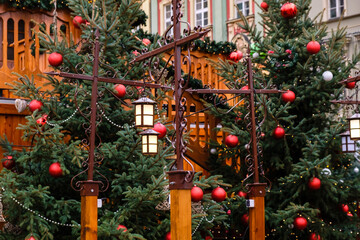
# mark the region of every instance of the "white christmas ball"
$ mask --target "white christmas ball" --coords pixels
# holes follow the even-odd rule
[[[324,168],[321,172],[322,175],[331,176],[331,170],[327,168]]]
[[[213,148],[211,150],[210,148],[210,153],[214,155],[217,154],[217,149]]]
[[[254,52],[252,56],[254,59],[259,57],[259,53],[255,52],[255,54]]]
[[[333,79],[333,75],[332,72],[328,71],[326,71],[322,74],[323,80],[327,81],[331,81]]]
[[[354,170],[355,173],[359,173],[359,168],[357,167],[355,167]]]

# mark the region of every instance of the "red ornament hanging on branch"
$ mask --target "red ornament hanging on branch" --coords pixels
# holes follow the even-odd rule
[[[350,210],[349,209],[348,205],[344,204],[342,204],[341,207],[342,211],[346,213]]]
[[[157,138],[161,139],[166,136],[167,131],[166,127],[164,125],[160,123],[156,123],[154,126],[153,130],[161,134],[157,136],[159,137]]]
[[[194,202],[198,202],[202,200],[203,198],[203,191],[200,187],[194,186],[191,190],[191,200]]]
[[[45,125],[47,123],[47,119],[48,115],[44,114],[43,116],[38,119],[37,120],[36,122],[40,125]]]
[[[247,197],[247,193],[242,191],[239,191],[238,194],[239,197],[246,198]]]
[[[346,88],[351,89],[355,88],[356,84],[355,80],[354,82],[347,82],[346,84]]]
[[[249,220],[249,216],[247,213],[245,214],[241,217],[241,221],[244,225],[248,225]]]
[[[63,62],[63,57],[60,53],[54,52],[50,54],[48,58],[48,61],[51,66],[56,67],[60,66]]]
[[[281,14],[284,18],[289,19],[294,18],[296,16],[297,12],[297,8],[295,4],[294,3],[290,3],[288,2],[284,4],[283,5],[281,8]]]
[[[85,21],[81,16],[75,16],[73,19],[73,24],[76,28],[80,28],[80,25],[86,23],[86,19]]]
[[[309,236],[309,240],[321,240],[321,239],[320,235],[314,234],[316,233],[311,233]]]
[[[306,46],[308,53],[312,54],[315,54],[319,52],[321,47],[319,42],[315,41],[311,41],[306,45],[308,46]]]
[[[307,226],[307,222],[306,218],[302,217],[297,217],[294,219],[294,223],[293,223],[295,228],[299,230],[302,230],[306,228]]]
[[[282,96],[281,95],[283,101],[286,102],[290,102],[290,103],[294,102],[295,98],[295,93],[293,91],[289,90],[286,91],[288,92],[283,93]]]
[[[2,162],[2,166],[5,167],[5,168],[10,170],[11,169],[15,166],[15,162],[12,156],[8,155],[10,156],[6,156]]]
[[[149,39],[145,38],[143,39],[142,40],[143,44],[146,46],[148,46],[151,42]]]
[[[269,6],[268,5],[266,2],[261,2],[260,7],[266,11],[267,11]]]
[[[239,51],[231,52],[229,56],[230,60],[235,61],[233,62],[237,62],[242,59],[243,55],[243,54],[242,52],[238,50]]]
[[[39,101],[34,99],[35,100],[32,100],[29,104],[29,108],[31,112],[34,112],[36,110],[40,111],[42,109],[43,103]]]
[[[223,188],[219,187],[218,187],[214,189],[213,190],[211,196],[213,200],[217,202],[221,202],[225,200],[226,198],[226,192]]]
[[[55,177],[59,177],[62,176],[63,172],[61,168],[61,167],[60,163],[56,162],[54,163],[52,163],[49,168],[49,172],[51,176],[57,178]]]
[[[237,146],[239,141],[238,142],[238,137],[234,135],[228,135],[225,139],[225,143],[227,146],[232,148]]]
[[[171,240],[171,232],[168,232],[165,237],[165,240]]]
[[[115,84],[114,91],[115,95],[120,98],[123,98],[126,94],[126,88],[125,86],[121,84],[117,84],[116,86]]]
[[[36,238],[32,236],[30,236],[30,237],[25,240],[36,240]]]
[[[274,138],[276,139],[280,139],[284,137],[285,135],[285,131],[282,127],[278,126],[274,129],[273,134]]]
[[[310,179],[308,183],[308,185],[309,189],[313,190],[317,190],[320,189],[321,185],[321,180],[318,178],[314,177]]]
[[[121,231],[125,232],[127,231],[127,227],[123,225],[119,224],[117,228],[117,230],[123,230]]]

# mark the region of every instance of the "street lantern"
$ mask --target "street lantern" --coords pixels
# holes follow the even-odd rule
[[[158,152],[158,135],[160,135],[161,134],[157,132],[152,129],[148,129],[140,133],[142,140],[142,154],[145,155],[156,155]]]
[[[141,97],[141,98],[131,103],[135,105],[135,127],[144,128],[153,128],[154,124],[154,107],[156,103],[156,102],[146,97]]]
[[[353,117],[348,118],[349,122],[350,138],[350,139],[355,141],[356,140],[360,140],[360,114],[358,113],[357,113],[352,116]]]
[[[348,131],[345,132],[340,134],[341,138],[342,150],[343,153],[348,153],[357,151],[356,150],[356,142],[352,140],[351,140],[350,136],[350,132]]]

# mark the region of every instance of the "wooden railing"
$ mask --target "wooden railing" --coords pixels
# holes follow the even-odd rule
[[[30,76],[34,75],[37,86],[43,85],[43,80],[37,75],[50,70],[47,59],[50,52],[41,52],[38,36],[34,32],[39,30],[39,26],[33,22],[41,23],[49,34],[54,19],[52,13],[41,11],[31,12],[33,11],[20,11],[9,8],[7,8],[5,4],[0,4],[0,42],[2,42],[0,49],[0,89],[9,89],[10,87],[5,83],[10,83],[17,77],[12,74],[12,72]],[[80,40],[80,30],[75,28],[72,23],[72,19],[68,11],[58,10],[57,25],[58,34],[59,38],[61,29],[65,31],[67,40],[70,40],[70,31],[76,42]]]

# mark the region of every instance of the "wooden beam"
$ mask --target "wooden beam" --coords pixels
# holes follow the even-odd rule
[[[170,191],[170,195],[171,201],[170,209],[171,229],[171,240],[192,240],[191,231],[191,189],[175,189]]]
[[[97,224],[98,220],[97,203],[97,196],[81,196],[81,240],[97,240]]]

